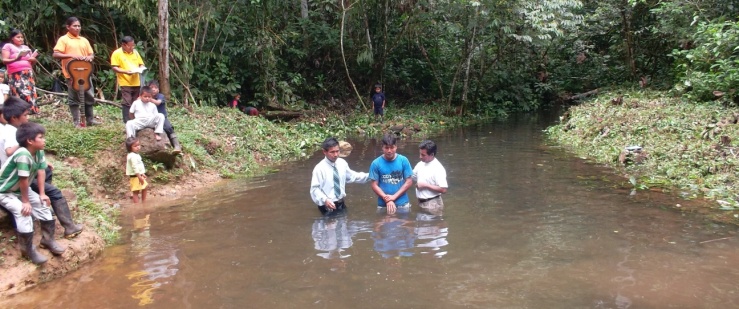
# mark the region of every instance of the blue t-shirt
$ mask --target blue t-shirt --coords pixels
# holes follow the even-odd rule
[[[412,177],[413,173],[409,160],[404,156],[400,154],[396,154],[396,158],[392,161],[387,161],[382,155],[374,160],[371,164],[369,172],[369,179],[377,181],[380,188],[387,194],[395,194],[402,186],[407,178]],[[409,199],[405,191],[395,202],[396,205],[404,205],[409,203]],[[382,197],[378,197],[378,206],[385,207],[386,205]]]
[[[167,117],[166,102],[164,95],[162,93],[158,93],[154,98],[156,100],[160,100],[161,102],[161,104],[157,105],[157,108],[158,112],[162,114],[166,117]]]
[[[384,93],[380,92],[381,93],[374,93],[372,96],[372,100],[374,104],[375,107],[382,107],[384,100],[385,102],[385,97]]]

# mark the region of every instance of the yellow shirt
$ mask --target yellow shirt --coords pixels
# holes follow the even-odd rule
[[[111,65],[126,71],[132,70],[137,68],[144,64],[142,59],[138,52],[134,49],[132,53],[127,53],[121,47],[112,53],[111,58]],[[130,74],[116,73],[118,85],[120,87],[126,86],[133,87],[141,86],[139,74]]]
[[[67,34],[59,38],[56,45],[53,49],[55,53],[56,52],[72,55],[83,56],[90,56],[94,54],[93,49],[89,42],[86,38],[79,36],[74,36],[68,32]],[[68,63],[73,59],[71,58],[66,58],[61,61],[62,70],[65,78],[70,78],[70,76],[66,69]]]

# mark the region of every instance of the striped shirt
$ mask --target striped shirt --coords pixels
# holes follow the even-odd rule
[[[0,193],[20,193],[19,181],[21,176],[29,178],[29,184],[36,176],[39,169],[46,169],[47,165],[43,150],[38,150],[35,155],[35,158],[26,148],[22,147],[14,152],[2,166],[0,170]]]

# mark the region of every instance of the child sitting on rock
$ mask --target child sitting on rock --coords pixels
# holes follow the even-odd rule
[[[160,134],[164,133],[163,129],[165,120],[165,116],[157,111],[157,106],[152,102],[153,98],[153,90],[148,86],[142,87],[140,96],[137,100],[133,102],[129,111],[129,121],[126,122],[126,131],[127,137],[136,137],[137,132],[145,128],[153,128],[156,141],[162,140]]]
[[[151,80],[148,84],[153,94],[151,102],[157,106],[158,112],[164,115],[165,119],[163,129],[169,138],[175,154],[181,153],[181,146],[179,142],[173,126],[169,120],[167,111],[166,106],[166,99],[164,95],[159,92],[159,83],[155,80]]]

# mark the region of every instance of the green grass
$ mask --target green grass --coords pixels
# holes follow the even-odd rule
[[[654,187],[677,189],[682,196],[689,198],[703,197],[720,200],[721,210],[739,209],[738,196],[739,148],[732,146],[738,143],[739,124],[729,124],[718,130],[714,125],[723,118],[734,119],[735,108],[728,108],[718,104],[698,104],[657,92],[629,92],[624,94],[622,105],[615,105],[610,101],[619,95],[608,91],[581,105],[571,107],[560,124],[551,127],[546,131],[552,141],[562,145],[579,156],[617,168],[629,178],[633,186],[639,189]],[[627,146],[640,145],[648,154],[648,159],[642,164],[623,166],[618,160],[620,152]],[[732,145],[726,146],[719,145],[720,136],[726,136],[735,140]]]

